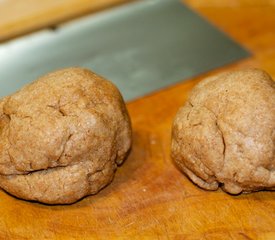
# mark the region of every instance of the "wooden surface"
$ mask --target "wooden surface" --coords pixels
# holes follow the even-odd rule
[[[38,30],[44,27],[55,27],[59,23],[91,12],[134,0],[62,0],[0,0],[0,42],[16,37],[35,30]]]
[[[226,0],[222,1],[214,0],[205,1],[188,0],[185,2],[198,11],[217,26],[242,44],[254,54],[251,58],[214,71],[187,82],[178,84],[162,91],[129,103],[128,107],[132,120],[134,132],[134,139],[132,152],[123,166],[119,168],[113,183],[106,188],[97,195],[88,197],[77,203],[69,206],[50,206],[18,200],[1,191],[0,192],[0,239],[107,239],[112,238],[131,239],[210,239],[275,239],[275,192],[260,192],[247,195],[231,196],[220,191],[210,192],[202,190],[194,185],[175,168],[170,159],[170,141],[171,123],[178,107],[182,105],[192,87],[204,77],[221,71],[251,66],[266,69],[275,79],[275,1]],[[8,2],[17,2],[13,0],[2,1],[1,5],[8,9]],[[20,4],[33,1],[22,0]],[[48,3],[65,1],[43,1]],[[16,9],[10,9],[15,15]],[[2,33],[4,28],[0,26]]]

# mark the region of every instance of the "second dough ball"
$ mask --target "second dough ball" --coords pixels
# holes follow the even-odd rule
[[[174,121],[172,136],[172,156],[178,166],[191,180],[202,188],[210,190],[215,190],[220,186],[227,192],[233,194],[238,194],[242,192],[249,192],[264,189],[275,190],[275,83],[268,74],[260,70],[252,69],[226,73],[208,78],[201,82],[195,87],[186,103],[178,112]]]
[[[8,192],[20,198],[51,204],[64,204],[72,203],[87,195],[94,194],[112,181],[117,166],[123,162],[131,146],[131,129],[130,120],[123,100],[117,88],[112,84],[88,70],[77,68],[69,68],[49,74],[26,86],[16,93],[1,100],[0,105],[0,186]]]

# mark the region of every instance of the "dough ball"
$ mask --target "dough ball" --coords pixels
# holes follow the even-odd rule
[[[216,190],[220,186],[227,192],[233,194],[245,193],[264,189],[275,190],[275,83],[268,74],[263,71],[254,69],[250,69],[226,73],[205,79],[196,86],[184,106],[180,108],[174,120],[172,134],[172,157],[177,165],[192,181],[203,189]]]
[[[131,127],[129,117],[123,100],[118,90],[113,84],[88,70],[77,68],[69,68],[51,73],[26,86],[16,93],[1,100],[0,105],[0,187],[9,193],[22,199],[38,201],[49,204],[67,204],[75,202],[85,196],[96,193],[105,186],[112,181],[117,165],[121,164],[126,156],[131,144]]]

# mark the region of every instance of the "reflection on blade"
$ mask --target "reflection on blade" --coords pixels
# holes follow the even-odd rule
[[[0,97],[9,94],[41,75],[57,69],[72,66],[80,66],[89,68],[113,82],[118,86],[127,101],[161,88],[239,59],[248,56],[248,52],[177,0],[144,0],[111,9],[91,15],[69,23],[62,26],[55,31],[46,30],[0,45]]]

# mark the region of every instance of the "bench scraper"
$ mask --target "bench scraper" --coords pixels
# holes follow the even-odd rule
[[[55,30],[45,30],[4,43],[0,45],[0,97],[11,93],[45,73],[58,69],[73,66],[79,66],[89,68],[115,83],[121,91],[126,100],[131,100],[180,81],[248,56],[248,52],[231,39],[188,8],[178,0],[141,0],[90,15],[62,25]]]

